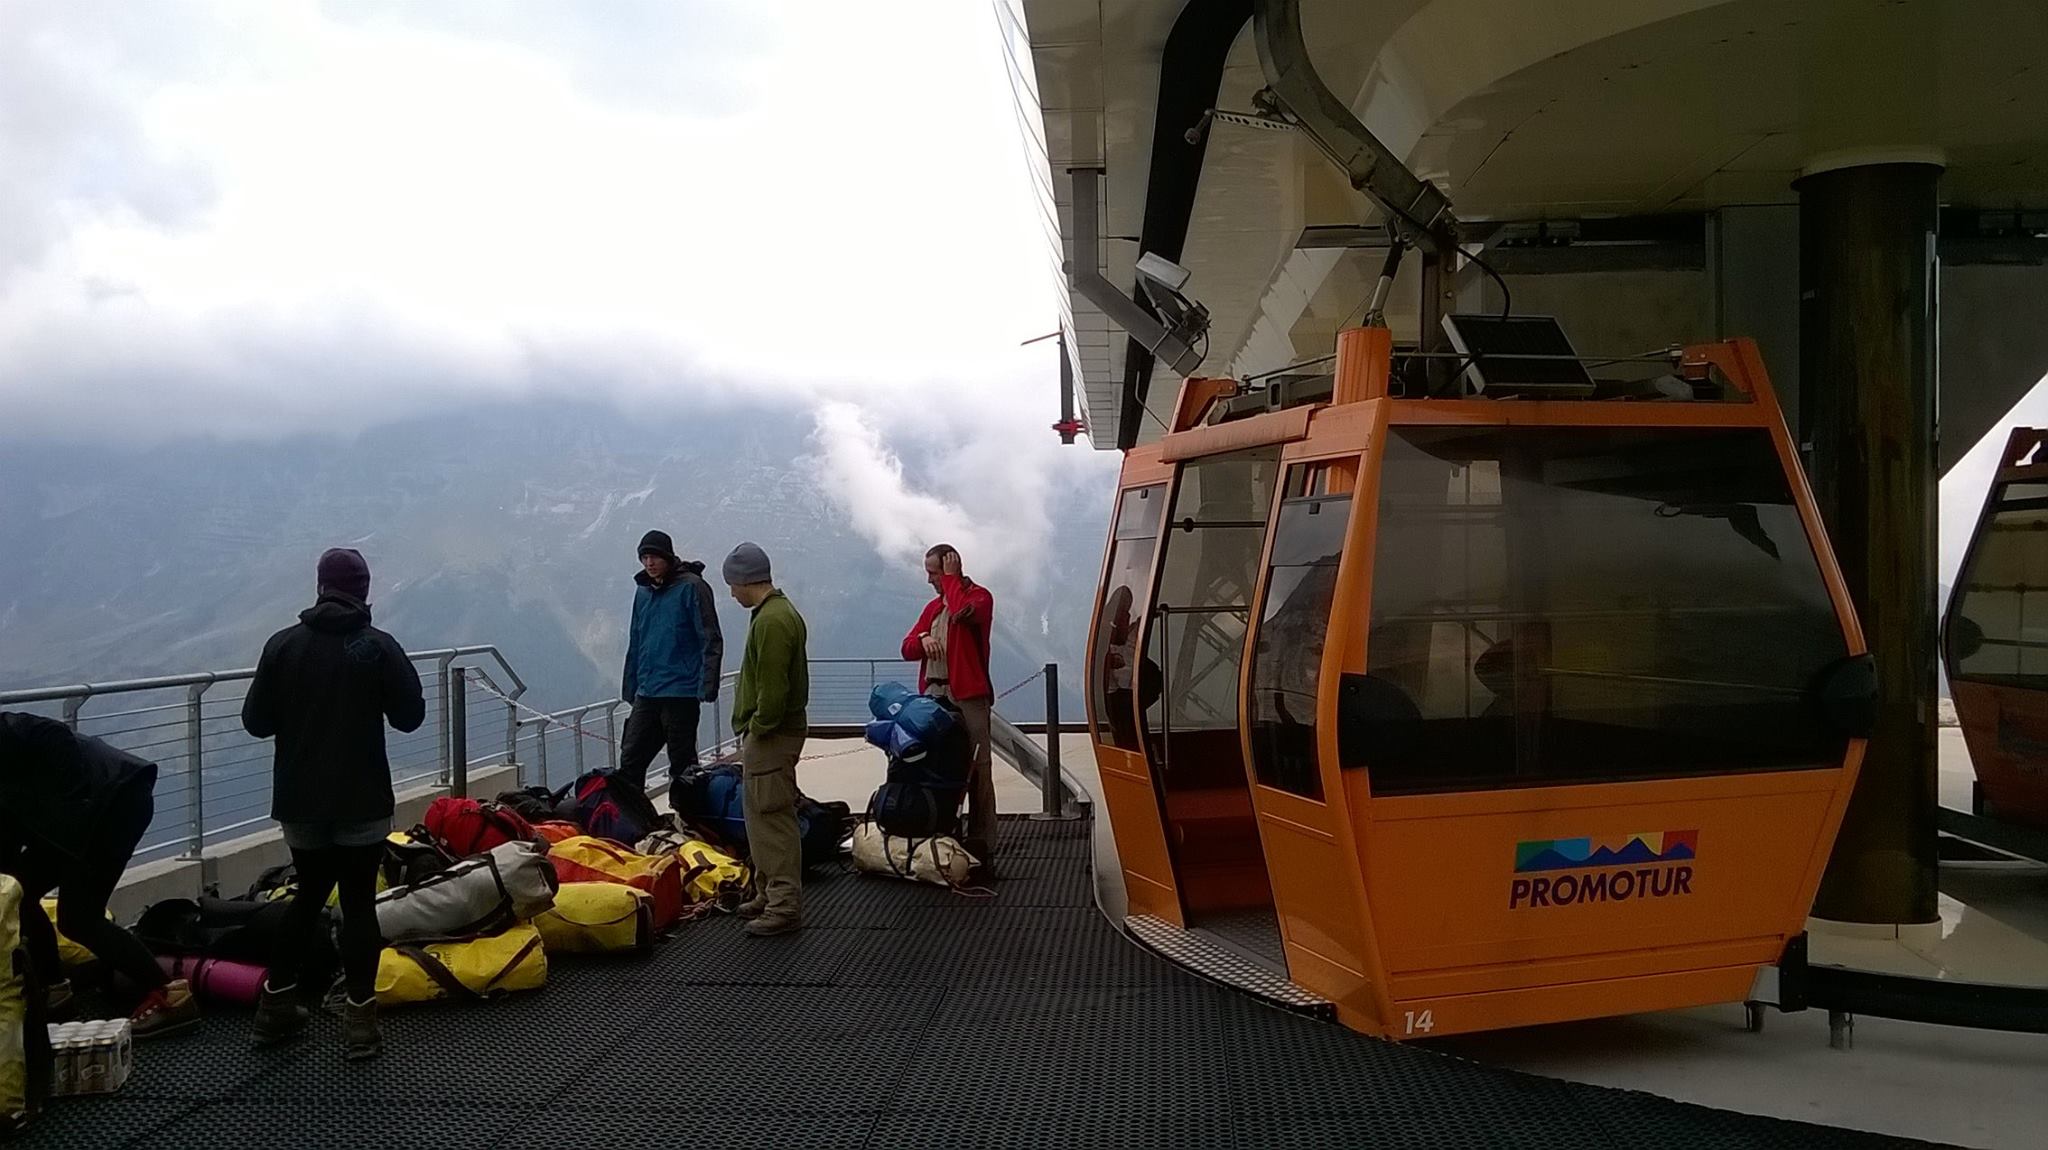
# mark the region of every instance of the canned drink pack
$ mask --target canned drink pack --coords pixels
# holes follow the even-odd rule
[[[125,1085],[133,1070],[133,1033],[128,1019],[52,1024],[48,1029],[53,1057],[52,1095],[67,1096],[113,1093]]]

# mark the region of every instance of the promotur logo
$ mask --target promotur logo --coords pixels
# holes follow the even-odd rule
[[[1644,898],[1661,898],[1690,894],[1694,868],[1687,864],[1697,856],[1698,831],[1685,830],[1522,842],[1517,844],[1509,908],[1562,906]]]

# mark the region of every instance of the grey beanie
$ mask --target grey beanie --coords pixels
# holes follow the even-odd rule
[[[771,570],[769,558],[759,546],[751,542],[743,542],[734,549],[724,561],[722,570],[725,583],[736,586],[771,582]]]

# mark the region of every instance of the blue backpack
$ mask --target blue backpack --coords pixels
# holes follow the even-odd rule
[[[868,741],[889,753],[886,781],[870,799],[868,817],[887,834],[916,838],[955,833],[972,766],[972,740],[958,711],[949,701],[911,693],[899,684],[880,684],[871,695],[870,709],[878,718],[866,728]]]
[[[866,728],[867,739],[890,754],[891,758],[915,759],[923,755],[927,747],[959,723],[958,713],[942,700],[913,692],[899,682],[879,684],[871,693],[869,709],[875,721]]]
[[[670,806],[686,821],[709,832],[736,853],[746,852],[748,844],[744,813],[744,777],[740,763],[724,762],[691,769],[671,783]],[[844,802],[818,802],[800,794],[796,805],[803,866],[810,867],[836,860],[852,828],[850,807]]]

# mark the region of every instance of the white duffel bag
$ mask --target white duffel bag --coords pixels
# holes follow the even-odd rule
[[[553,907],[558,878],[538,845],[516,840],[463,860],[416,883],[387,891],[377,898],[378,926],[386,942],[461,939],[496,933],[520,921],[531,919]]]
[[[862,821],[852,835],[852,853],[855,866],[862,871],[955,888],[964,884],[977,861],[951,836],[916,838],[888,835],[871,821]]]

